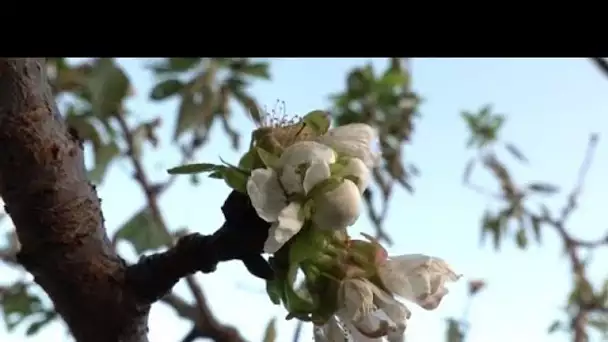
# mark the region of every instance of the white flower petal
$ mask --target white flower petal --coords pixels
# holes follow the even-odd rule
[[[329,164],[335,162],[336,156],[335,152],[329,147],[323,144],[313,141],[300,141],[286,148],[280,157],[278,165],[281,167],[287,165],[298,165],[304,163],[310,163],[316,161],[323,161]]]
[[[336,159],[336,154],[332,149],[325,145],[312,141],[302,141],[294,144],[285,149],[279,160],[278,166],[281,170],[280,180],[285,190],[288,194],[301,193],[304,191],[302,184],[304,177],[304,171],[309,164],[317,162],[324,162],[328,164],[334,163]],[[304,169],[299,168],[304,164]]]
[[[374,285],[372,289],[374,293],[374,302],[379,309],[387,316],[394,328],[391,332],[393,334],[403,334],[407,325],[407,321],[411,316],[411,311],[403,304]]]
[[[447,290],[444,286],[445,282],[457,280],[460,276],[456,274],[444,260],[419,254],[405,255],[391,258],[384,264],[380,266],[378,270],[380,278],[388,290],[398,295],[411,301],[415,302],[425,309],[431,310],[437,307],[445,294],[447,294]]]
[[[341,323],[337,320],[335,316],[332,316],[326,324],[321,327],[317,326],[314,326],[314,334],[315,342],[343,342],[347,340],[349,333],[342,327]]]
[[[374,309],[373,298],[374,298],[372,290],[368,281],[360,279],[346,279],[341,284],[339,292],[339,297],[342,307],[341,316],[347,321],[358,321],[371,313]]]
[[[356,183],[359,189],[360,193],[363,193],[369,184],[370,178],[370,170],[361,159],[355,158],[350,158],[347,163],[345,167],[342,171],[345,176],[353,176],[357,178],[357,182]]]
[[[271,169],[254,169],[250,177],[247,182],[246,189],[249,197],[259,217],[268,222],[273,222],[277,220],[279,214],[287,204],[286,197],[279,183],[276,173]]]
[[[377,131],[367,124],[358,123],[340,126],[330,130],[323,136],[318,138],[318,141],[331,147],[339,153],[361,159],[368,167],[372,167],[378,164],[380,155],[372,149],[372,145],[377,138]]]
[[[282,168],[281,172],[280,181],[286,193],[291,194],[298,194],[303,193],[302,179],[303,179],[302,170],[296,165],[287,165]]]
[[[377,338],[373,338],[366,336],[359,331],[359,329],[362,329],[366,331],[372,331],[376,330],[379,324],[372,319],[372,317],[367,317],[367,318],[356,324],[360,328],[357,328],[354,324],[350,322],[346,322],[345,326],[349,333],[350,337],[350,341],[355,342],[382,342],[383,340],[381,337]]]
[[[303,182],[303,188],[306,195],[315,186],[321,182],[327,179],[331,176],[330,168],[328,164],[322,161],[313,162],[307,170]]]
[[[358,188],[352,181],[345,179],[337,188],[326,193],[321,194],[313,199],[315,205],[314,208],[313,220],[320,228],[329,229],[344,229],[354,224],[360,215],[361,209],[361,196]]]
[[[298,202],[292,202],[283,209],[278,216],[277,222],[272,225],[269,231],[269,234],[264,246],[264,253],[274,253],[280,249],[286,242],[299,232],[302,227],[304,222],[301,219],[299,213],[301,206]]]

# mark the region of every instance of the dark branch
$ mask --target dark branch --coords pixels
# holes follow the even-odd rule
[[[181,238],[175,246],[164,252],[142,257],[138,263],[128,267],[127,272],[127,281],[139,295],[149,303],[153,303],[165,296],[180,279],[199,271],[206,273],[214,272],[219,261],[217,257],[216,248],[213,243],[211,236],[206,236],[194,233]]]
[[[47,82],[45,59],[23,58],[15,59],[5,58],[0,60],[0,152],[0,195],[6,203],[6,211],[12,218],[22,247],[17,259],[35,278],[52,300],[57,311],[65,320],[76,340],[89,342],[116,341],[146,341],[148,305],[141,305],[136,294],[127,291],[124,285],[125,264],[115,253],[106,235],[99,201],[94,186],[87,181],[82,150],[79,144],[69,133],[57,109]]]
[[[591,58],[592,62],[608,77],[608,62],[604,59],[606,58],[598,57],[594,57],[596,58]]]

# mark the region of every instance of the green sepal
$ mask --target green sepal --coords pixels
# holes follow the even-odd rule
[[[329,129],[330,123],[329,116],[327,112],[319,110],[314,111],[310,112],[303,117],[302,122],[314,131],[316,134],[321,135],[325,134]]]
[[[170,174],[194,174],[208,172],[212,172],[220,170],[224,166],[208,163],[195,163],[193,164],[187,164],[171,168],[166,171]]]

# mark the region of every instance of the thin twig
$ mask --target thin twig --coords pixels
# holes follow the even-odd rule
[[[142,164],[138,157],[133,153],[134,149],[134,140],[133,133],[130,129],[123,115],[117,115],[116,118],[124,136],[128,147],[128,154],[135,171],[135,178],[140,185],[145,194],[150,212],[153,218],[157,223],[162,233],[166,236],[169,246],[173,246],[175,242],[169,230],[158,204],[158,194],[153,188],[146,175]],[[204,297],[202,290],[195,280],[193,276],[186,276],[186,282],[195,300],[197,309],[201,316],[194,321],[202,332],[209,329],[219,330],[217,331],[208,331],[206,335],[213,336],[219,336],[227,333],[231,335],[238,334],[229,327],[224,327],[219,324],[211,312]],[[225,331],[220,332],[221,328]]]

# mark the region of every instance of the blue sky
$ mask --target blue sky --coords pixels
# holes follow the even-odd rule
[[[416,59],[412,62],[414,87],[425,99],[412,143],[405,151],[405,157],[420,168],[422,175],[415,182],[416,193],[412,196],[401,190],[394,196],[386,225],[396,243],[389,249],[392,254],[423,253],[444,258],[466,278],[454,285],[439,309],[430,312],[415,308],[406,334],[410,342],[444,341],[445,318],[462,314],[466,300],[466,279],[483,278],[489,286],[478,295],[469,313],[470,329],[466,342],[568,341],[565,334],[546,335],[546,330],[553,320],[562,316],[560,310],[570,286],[569,267],[556,235],[549,229],[543,230],[543,245],[520,252],[508,238],[499,252],[479,243],[480,217],[490,200],[463,187],[461,177],[465,163],[474,152],[465,149],[467,132],[459,114],[463,110],[475,110],[488,103],[509,118],[501,137],[520,146],[532,163],[526,167],[512,163],[512,172],[519,181],[545,180],[569,189],[574,184],[589,133],[596,132],[608,137],[608,80],[586,60],[546,59]],[[260,341],[267,321],[276,315],[279,322],[278,341],[291,341],[294,324],[283,320],[285,312],[265,298],[263,281],[251,277],[238,262],[222,264],[216,273],[199,277],[212,308],[221,321],[233,324],[251,341]],[[251,90],[258,101],[272,107],[278,98],[286,102],[288,112],[299,114],[329,106],[328,95],[344,88],[346,71],[369,59],[277,59],[272,62],[272,82],[256,82]],[[192,188],[185,178],[161,199],[162,209],[173,229],[186,228],[208,234],[222,224],[220,205],[229,191],[220,180],[204,179],[201,186]],[[608,169],[608,144],[600,139],[595,161],[587,180],[579,210],[572,218],[570,227],[577,236],[594,238],[606,231],[603,214],[608,184],[601,175]],[[113,166],[99,191],[109,233],[113,232],[145,203],[140,190],[130,178],[130,164],[122,163]],[[170,137],[176,100],[154,105],[147,100],[153,77],[142,65],[141,60],[120,60],[132,78],[137,94],[128,104],[138,118],[144,119],[157,115],[164,117],[163,136]],[[178,318],[164,304],[155,304],[150,317],[150,342],[177,341],[190,329],[190,323]],[[166,178],[165,169],[178,164],[179,156],[166,139],[160,149],[147,151],[146,165],[155,180]],[[231,151],[228,141],[219,128],[215,126],[212,140],[196,157],[203,161],[236,160],[240,152]],[[30,341],[66,340],[67,333],[63,323],[53,323]],[[254,126],[236,106],[232,121],[245,137]],[[9,335],[0,324],[0,338],[5,341],[23,341],[24,327]],[[598,263],[592,263],[590,273],[596,281],[608,276]],[[353,233],[372,229],[366,217],[362,217],[353,228]],[[493,186],[492,178],[474,173],[479,185]],[[3,268],[2,284],[20,275]],[[119,247],[122,254],[134,260],[132,248],[126,244]],[[548,201],[554,208],[562,203],[563,196]],[[176,291],[189,296],[185,286],[180,282]],[[379,69],[386,64],[381,58],[371,62]],[[310,329],[305,329],[302,341],[311,341]],[[595,260],[608,257],[605,251],[594,255]]]

